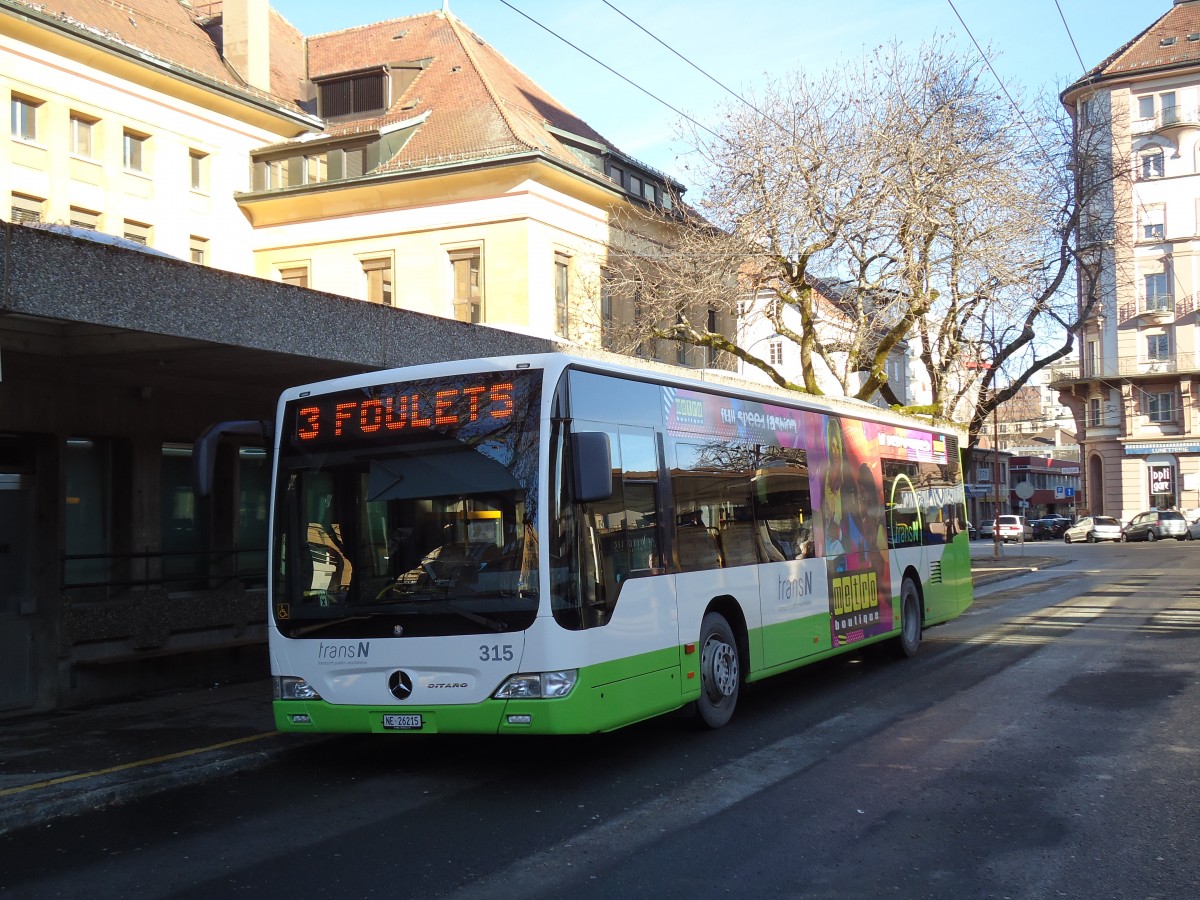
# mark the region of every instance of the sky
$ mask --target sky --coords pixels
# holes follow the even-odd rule
[[[991,52],[994,67],[1009,93],[1052,97],[1168,11],[1173,0],[952,0],[867,0],[503,0],[449,0],[450,12],[623,152],[689,185],[687,147],[677,139],[680,112],[704,124],[714,124],[722,105],[739,101],[670,51],[676,51],[733,91],[744,93],[770,78],[800,69],[816,75],[892,40],[912,49],[929,39],[969,48],[972,37]],[[338,4],[323,0],[272,0],[272,6],[306,36],[438,10],[443,0],[357,0]],[[615,75],[535,23],[562,37],[628,79]]]

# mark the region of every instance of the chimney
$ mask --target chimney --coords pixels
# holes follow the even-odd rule
[[[270,91],[269,0],[224,0],[222,17],[223,53],[227,62],[248,85],[266,92]]]

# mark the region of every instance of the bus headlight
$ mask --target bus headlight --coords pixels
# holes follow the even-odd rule
[[[550,672],[517,674],[509,677],[493,695],[497,699],[544,699],[565,697],[574,689],[578,676],[578,670],[565,670]]]
[[[320,695],[311,685],[302,678],[295,676],[277,676],[273,679],[274,685],[274,700],[321,700]]]

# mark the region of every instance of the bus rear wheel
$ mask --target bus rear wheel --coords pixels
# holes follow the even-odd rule
[[[697,704],[697,713],[704,725],[710,728],[718,728],[726,724],[732,716],[739,697],[741,677],[739,656],[735,636],[726,619],[718,613],[710,612],[703,619],[700,635],[700,656],[701,694]]]
[[[920,594],[914,581],[908,577],[904,577],[900,596],[901,616],[901,632],[895,643],[897,654],[904,658],[913,658],[917,653],[921,642],[922,622]]]

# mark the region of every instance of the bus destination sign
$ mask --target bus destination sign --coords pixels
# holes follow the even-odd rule
[[[480,375],[376,386],[369,389],[341,392],[294,401],[289,404],[291,411],[288,439],[296,450],[327,449],[422,432],[450,436],[462,431],[487,432],[512,421],[521,386],[514,383],[513,373],[489,373]]]

